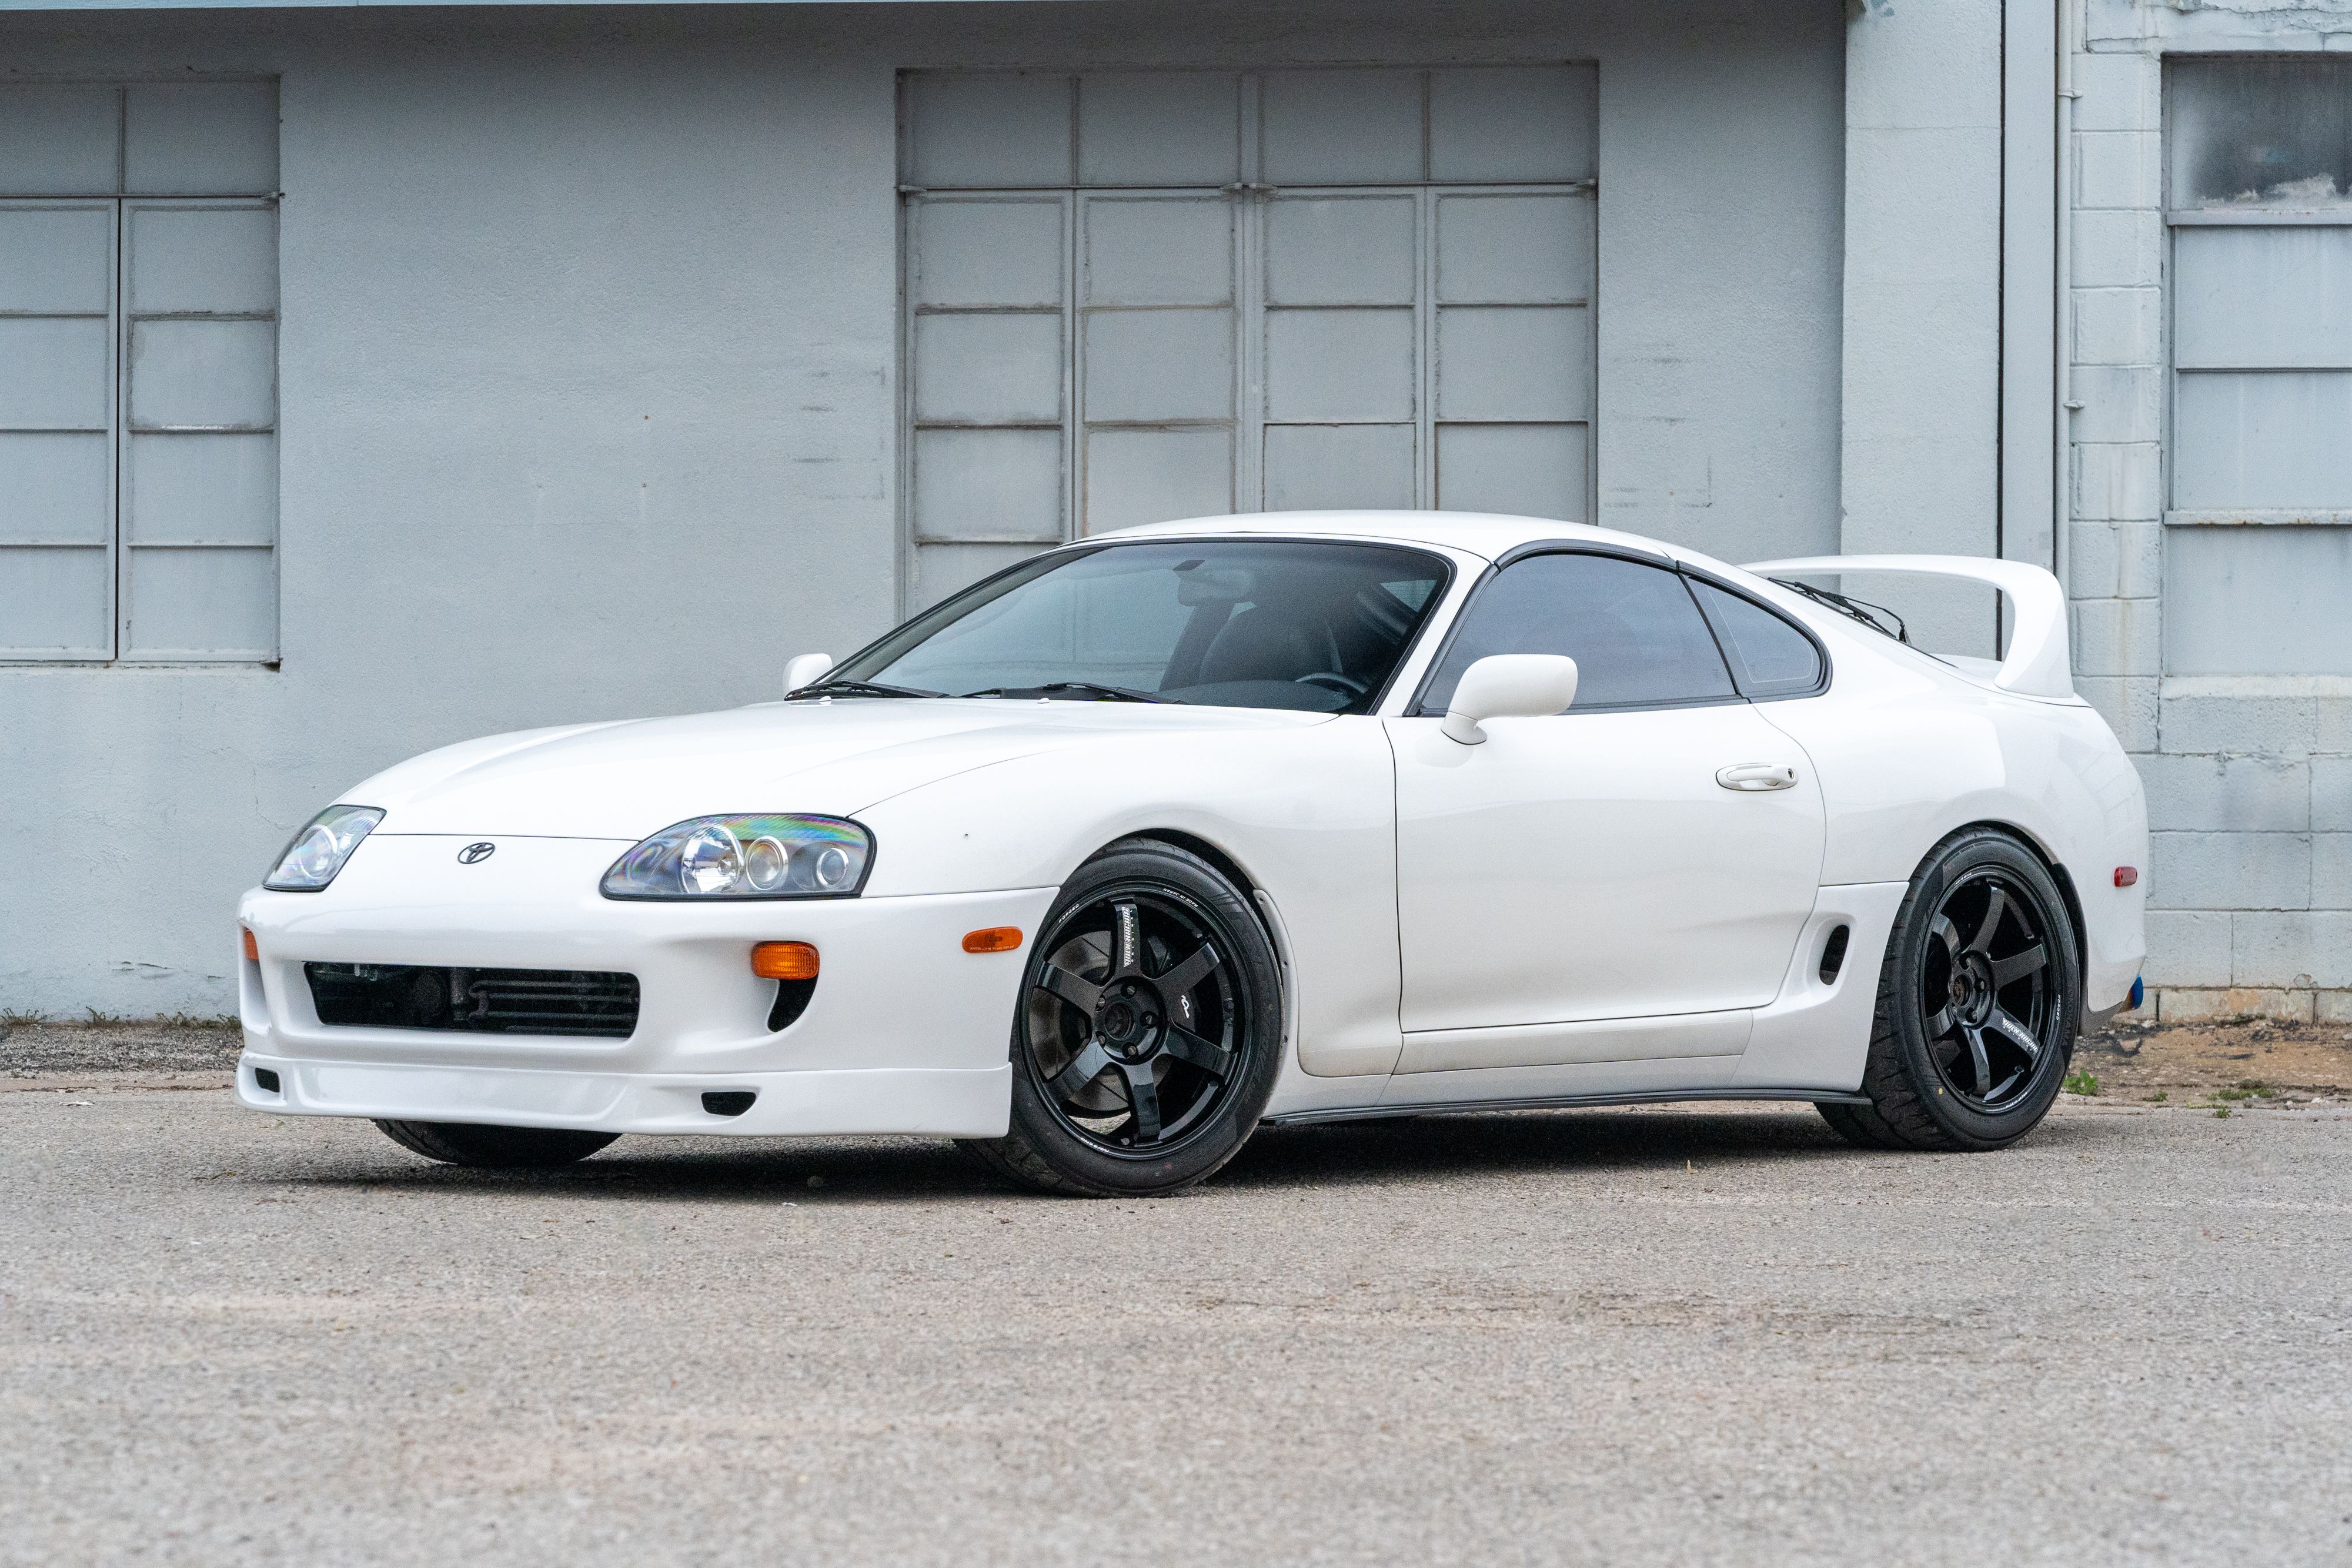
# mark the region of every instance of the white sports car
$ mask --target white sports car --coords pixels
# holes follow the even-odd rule
[[[268,1112],[368,1117],[409,1149],[457,1164],[541,1166],[583,1158],[624,1133],[950,1135],[1013,1180],[1082,1195],[1161,1193],[1207,1177],[1264,1122],[1711,1097],[1811,1101],[1846,1138],[1876,1146],[1984,1151],[2015,1141],[2052,1105],[2078,1032],[2138,997],[2146,827],[2141,784],[2107,726],[2072,691],[2061,591],[2036,568],[1957,557],[1823,558],[1735,568],[1649,539],[1562,523],[1447,513],[1244,516],[1147,527],[1051,550],[985,580],[845,661],[793,660],[782,699],[729,712],[509,734],[436,750],[368,779],[310,822],[243,903],[241,1103]],[[2008,597],[2013,635],[2003,661],[1937,658],[1907,645],[1889,615],[1806,581],[1853,570],[1934,572],[1990,580]]]

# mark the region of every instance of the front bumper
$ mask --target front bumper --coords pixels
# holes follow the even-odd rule
[[[540,1071],[505,1068],[310,1061],[264,1055],[248,1049],[239,1061],[235,1094],[248,1108],[285,1113],[592,1130],[627,1134],[707,1134],[727,1135],[838,1135],[887,1134],[998,1138],[1008,1130],[1010,1061],[991,1068],[811,1071],[704,1075]],[[751,1109],[730,1116],[708,1110],[702,1096],[714,1092],[754,1094]],[[278,1086],[274,1092],[262,1086],[266,1071]]]
[[[376,835],[365,843],[322,894],[248,893],[238,909],[260,957],[238,961],[245,1046],[236,1092],[242,1105],[287,1113],[668,1133],[1003,1134],[1010,1101],[1009,1035],[1027,953],[966,954],[965,932],[1010,925],[1034,938],[1055,889],[711,904],[604,900],[596,882],[625,845],[600,840],[502,839],[493,858],[468,868],[455,860],[464,837]],[[320,1022],[302,966],[310,962],[623,971],[636,976],[641,992],[637,1025],[626,1040],[331,1026]],[[777,984],[751,974],[751,947],[764,941],[808,941],[820,950],[821,973],[805,1011],[781,1032],[766,1028]],[[754,1093],[751,1109],[731,1117],[704,1109],[703,1093]]]

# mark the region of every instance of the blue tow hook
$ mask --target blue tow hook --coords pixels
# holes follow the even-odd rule
[[[2129,994],[2128,1007],[2132,1010],[2137,1010],[2141,1008],[2145,998],[2145,989],[2142,977],[2136,977]]]

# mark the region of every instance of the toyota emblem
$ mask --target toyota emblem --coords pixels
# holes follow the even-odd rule
[[[489,858],[496,851],[495,843],[488,841],[478,841],[466,846],[458,852],[457,858],[461,864],[473,865]]]

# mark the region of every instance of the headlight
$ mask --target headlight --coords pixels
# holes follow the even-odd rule
[[[340,803],[320,812],[291,841],[263,885],[272,891],[320,891],[331,882],[357,847],[385,814],[380,810]]]
[[[675,825],[636,844],[610,868],[600,885],[604,896],[616,899],[763,898],[847,896],[862,887],[872,858],[872,837],[858,824],[842,819],[803,815],[728,815],[696,819]]]

